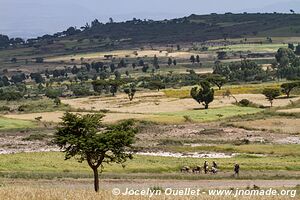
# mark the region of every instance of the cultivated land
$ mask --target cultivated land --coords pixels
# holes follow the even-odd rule
[[[141,197],[116,197],[111,194],[111,190],[116,187],[123,189],[127,187],[138,189],[155,188],[162,190],[168,187],[176,188],[199,187],[205,190],[216,188],[286,188],[299,190],[300,180],[300,88],[293,89],[289,99],[283,93],[275,99],[271,108],[270,103],[262,93],[265,88],[277,88],[291,80],[274,78],[261,81],[230,81],[220,88],[213,86],[215,92],[214,99],[207,110],[190,97],[191,88],[200,83],[198,78],[213,72],[216,60],[223,64],[237,63],[246,58],[262,66],[264,71],[270,70],[276,61],[275,56],[278,49],[292,43],[296,44],[300,42],[300,36],[297,31],[298,22],[292,21],[285,25],[280,21],[282,29],[269,24],[264,30],[259,30],[263,27],[259,20],[252,24],[253,16],[248,16],[251,20],[232,22],[230,15],[226,15],[218,24],[213,17],[191,16],[187,19],[201,26],[210,22],[212,27],[222,27],[226,29],[235,30],[240,26],[244,27],[246,35],[229,35],[228,39],[220,35],[208,35],[204,42],[194,41],[193,37],[178,36],[178,44],[154,43],[150,45],[142,41],[149,39],[147,34],[140,38],[133,34],[132,40],[92,38],[94,32],[87,31],[75,36],[58,38],[48,44],[43,41],[33,46],[16,46],[0,51],[0,67],[8,77],[22,72],[29,76],[34,72],[41,72],[46,81],[40,86],[28,77],[25,81],[26,96],[17,100],[0,100],[0,199],[123,199],[145,199]],[[138,127],[134,149],[134,158],[125,163],[125,168],[117,164],[105,165],[100,177],[100,194],[92,193],[92,172],[86,162],[79,163],[74,159],[65,161],[62,151],[51,142],[57,126],[65,112],[83,115],[96,113],[104,115],[103,124],[113,124],[126,119],[134,119]],[[133,79],[137,80],[137,90],[131,102],[122,85],[114,94],[107,90],[96,94],[92,85],[94,73],[100,78],[102,72],[92,71],[85,71],[80,74],[88,79],[80,79],[78,74],[69,72],[74,65],[85,70],[85,63],[98,63],[109,67],[111,63],[116,65],[121,78],[129,82]],[[184,173],[180,171],[183,166],[202,167],[205,160],[209,162],[210,168],[213,161],[218,162],[219,170],[217,174],[206,174]],[[145,82],[154,77],[163,77],[167,80],[164,88],[146,87]],[[50,95],[45,95],[47,88],[52,88],[63,91],[57,103]],[[46,71],[61,70],[69,70],[66,77],[62,76],[46,78]],[[186,197],[178,199],[234,199],[230,197],[212,197],[205,195],[198,198]],[[233,177],[233,167],[236,162],[241,168],[239,178]],[[87,88],[87,93],[76,95],[72,87]],[[138,64],[141,59],[151,68],[146,72]],[[236,103],[244,99],[250,100],[251,105],[244,106]],[[160,63],[159,70],[152,66],[155,55]],[[199,54],[200,62],[191,63],[190,58]],[[227,57],[219,60],[218,55],[220,51],[227,52]],[[251,26],[258,26],[259,32],[253,35]],[[122,59],[128,64],[123,67],[117,67]],[[43,63],[36,63],[36,57],[43,57]],[[178,61],[176,65],[168,63],[169,58]],[[115,73],[110,73],[106,79],[115,79]],[[151,199],[177,199],[167,197],[154,197]],[[275,200],[290,199],[285,197],[271,197]],[[295,20],[298,16],[283,16]],[[291,25],[296,26],[295,30],[288,29]],[[18,58],[16,62],[10,61],[14,57]],[[263,21],[271,16],[265,15]],[[240,199],[251,199],[246,196]],[[102,30],[104,35],[107,27]],[[285,36],[287,29],[290,34]],[[231,95],[225,95],[229,90]],[[132,67],[133,62],[138,66]],[[269,199],[263,197],[255,199]],[[197,75],[196,81],[192,80]]]

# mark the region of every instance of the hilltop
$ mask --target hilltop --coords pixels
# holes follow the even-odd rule
[[[191,15],[186,17],[169,20],[157,21],[145,21],[134,19],[130,21],[119,23],[112,23],[102,24],[94,21],[91,26],[75,35],[78,37],[108,37],[112,39],[129,39],[133,42],[146,43],[160,43],[193,42],[197,41],[200,42],[210,40],[229,38],[236,38],[262,36],[268,37],[277,36],[300,36],[300,14],[281,14],[277,13],[267,14],[247,14],[249,13],[238,14],[226,13],[227,14]]]

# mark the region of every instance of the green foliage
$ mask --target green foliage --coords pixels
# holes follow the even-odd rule
[[[23,98],[25,93],[25,91],[21,88],[17,87],[13,87],[9,86],[10,87],[2,88],[0,90],[0,100],[5,100],[10,101],[19,100]]]
[[[300,82],[292,82],[288,83],[285,83],[281,85],[281,91],[287,95],[287,98],[291,97],[290,96],[291,91],[297,87],[300,87]]]
[[[288,48],[279,48],[277,52],[275,56],[275,57],[277,61],[277,65],[273,67],[276,69],[277,78],[297,79],[298,78],[300,77],[300,58],[296,56],[292,49]],[[298,46],[300,45],[298,45],[296,49],[296,53],[297,52]]]
[[[132,101],[134,96],[136,92],[136,88],[135,87],[132,83],[129,87],[124,89],[124,91],[128,96],[129,100]]]
[[[280,96],[280,90],[277,88],[265,88],[262,93],[262,94],[266,96],[266,98],[270,103],[272,108],[273,102],[273,101],[276,97]]]
[[[10,111],[12,109],[8,106],[2,105],[4,106],[0,106],[0,112],[5,111]]]
[[[66,159],[70,159],[71,157],[78,156],[78,161],[83,162],[81,161],[87,160],[93,164],[96,164],[104,162],[108,163],[112,162],[116,162],[120,163],[124,162],[127,157],[131,155],[125,151],[127,147],[130,147],[134,140],[135,130],[133,127],[133,121],[126,121],[119,124],[107,127],[103,130],[104,125],[101,122],[103,115],[96,114],[78,115],[67,113],[62,117],[62,121],[57,128],[57,132],[55,134],[53,142],[64,149]]]
[[[239,101],[239,105],[244,106],[246,107],[250,105],[251,102],[247,99],[241,99],[243,100]]]
[[[299,43],[296,47],[295,52],[296,55],[300,55],[300,47]]]
[[[293,43],[289,43],[288,46],[288,48],[294,51],[295,47]]]
[[[202,88],[194,87],[191,89],[191,94],[192,98],[198,102],[199,104],[202,103],[205,107],[205,109],[208,109],[208,105],[214,100],[214,92],[213,88],[210,88],[210,86],[209,82],[202,82],[200,83],[201,87]]]
[[[116,163],[123,164],[128,158],[132,158],[130,150],[134,141],[136,130],[133,126],[133,121],[129,120],[116,125],[108,126],[105,127],[101,122],[103,115],[96,114],[78,115],[67,113],[62,117],[62,121],[57,128],[57,131],[54,136],[53,142],[65,151],[65,159],[69,159],[75,156],[80,163],[86,160],[89,165],[94,171],[95,185],[95,191],[99,191],[98,172],[98,167],[103,168],[103,163]]]
[[[155,89],[159,91],[160,89],[164,89],[165,88],[165,84],[160,80],[156,79],[157,80],[150,80],[148,83],[148,88],[151,89]]]
[[[123,84],[123,80],[118,80],[114,79],[116,80],[97,80],[92,82],[93,87],[94,91],[100,94],[104,93],[102,92],[105,91],[107,93],[111,93],[114,97],[117,92],[119,87],[119,86]]]
[[[47,88],[45,92],[45,96],[47,96],[49,98],[54,99],[61,96],[62,95],[62,91],[58,89],[51,88]]]
[[[60,101],[59,97],[56,97],[54,100],[55,105],[58,106],[61,104],[61,99]]]
[[[255,103],[254,103],[251,101],[247,99],[243,99],[241,100],[237,103],[235,103],[239,106],[246,107],[261,108],[264,106],[260,105],[259,105]]]
[[[72,85],[70,88],[74,95],[78,97],[83,96],[87,96],[91,95],[90,88],[88,85],[82,84],[75,84],[77,85]]]
[[[31,79],[33,79],[36,83],[40,84],[38,83],[44,83],[44,80],[41,74],[39,73],[31,73],[30,75]]]
[[[219,90],[221,90],[223,85],[227,82],[226,78],[216,74],[217,75],[213,75],[209,76],[207,80],[211,83],[216,85],[217,87],[218,85]]]
[[[269,79],[268,74],[263,70],[261,66],[257,65],[255,62],[248,60],[244,60],[239,63],[227,63],[221,64],[220,62],[216,62],[213,70],[213,74],[218,74],[224,77],[230,81],[236,81],[238,82],[243,81],[247,82],[252,81],[265,81]]]

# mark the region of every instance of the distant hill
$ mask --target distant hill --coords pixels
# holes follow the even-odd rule
[[[127,45],[136,47],[140,47],[140,44],[172,44],[198,42],[204,42],[210,40],[233,38],[268,37],[300,37],[300,14],[287,14],[273,13],[259,14],[249,13],[237,14],[228,13],[224,14],[196,15],[191,15],[187,17],[159,21],[134,19],[126,22],[118,22],[102,23],[96,20],[86,24],[79,28],[73,27],[69,27],[67,30],[50,35],[46,35],[33,39],[28,40],[25,44],[23,40],[17,39],[13,39],[0,35],[0,48],[12,48],[19,45],[23,45],[36,48],[43,52],[74,51],[78,51],[83,52],[88,50],[90,51],[106,49],[123,48]]]
[[[134,42],[143,43],[159,43],[163,42],[168,43],[203,41],[226,38],[233,38],[248,37],[263,36],[267,37],[278,36],[300,36],[300,14],[281,14],[277,13],[267,14],[234,14],[228,13],[226,14],[194,15],[187,17],[161,21],[150,21],[138,20],[138,19],[120,23],[109,23],[105,24],[99,23],[95,23],[90,27],[83,31],[77,33],[75,37],[93,37],[117,39],[130,39]]]

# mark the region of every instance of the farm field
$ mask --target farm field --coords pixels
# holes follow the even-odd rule
[[[179,177],[185,177],[189,179],[215,179],[217,178],[232,179],[232,167],[236,161],[242,164],[244,173],[240,177],[240,179],[253,179],[258,178],[252,174],[258,170],[260,174],[266,174],[260,179],[273,179],[277,176],[286,179],[298,179],[299,175],[299,168],[290,166],[299,166],[299,157],[290,153],[292,147],[285,147],[280,151],[285,151],[287,156],[284,159],[276,156],[281,152],[274,152],[272,156],[266,157],[257,155],[257,156],[246,155],[234,156],[231,158],[180,158],[153,156],[142,156],[136,155],[134,160],[128,161],[124,169],[119,165],[106,165],[103,172],[102,176],[107,178],[112,177],[129,177],[133,178],[146,177],[152,177],[156,175],[172,179],[182,179]],[[26,177],[47,178],[51,179],[58,176],[64,178],[91,178],[90,168],[84,163],[79,163],[74,160],[70,160],[66,161],[63,159],[64,155],[58,152],[43,152],[39,153],[19,153],[11,155],[0,155],[2,162],[0,166],[1,172],[1,176],[5,178],[9,177],[22,178]],[[195,166],[203,163],[205,159],[210,162],[214,160],[219,163],[221,171],[216,175],[209,175],[201,174],[197,176],[190,174],[182,174],[179,172],[182,165],[186,165]],[[256,153],[245,147],[245,149],[241,148],[240,152]],[[257,150],[257,153],[268,153],[268,150]],[[286,174],[281,174],[280,170],[288,170]]]
[[[233,122],[232,124],[235,126],[242,127],[248,129],[267,130],[277,132],[292,134],[296,135],[300,133],[299,119],[291,118],[283,118],[285,117],[277,118],[275,117],[273,118],[256,120],[244,122]],[[285,109],[284,111],[280,111],[281,113],[286,112]],[[288,110],[287,114],[290,111]]]
[[[135,99],[130,102],[126,99],[126,96],[122,94],[115,97],[92,97],[72,99],[62,99],[62,102],[66,105],[70,106],[70,110],[80,110],[93,112],[104,110],[109,113],[105,113],[104,122],[115,122],[120,120],[133,118],[134,119],[143,119],[158,122],[163,122],[170,123],[175,122],[179,123],[184,122],[184,116],[188,116],[192,121],[199,122],[212,121],[237,115],[257,113],[261,111],[261,109],[255,108],[245,108],[231,105],[236,101],[232,98],[226,98],[218,96],[211,106],[212,109],[207,111],[191,99],[166,98],[163,92],[151,92],[149,93],[146,92],[142,93],[138,93]],[[53,112],[43,112],[19,114],[12,114],[4,115],[5,117],[13,119],[34,120],[38,117],[42,117],[40,121],[53,122],[59,122],[61,117],[63,116],[64,111],[57,111]],[[240,100],[245,98],[255,100],[263,105],[269,105],[261,94],[258,101],[258,95],[246,94],[244,95],[236,95],[236,98]],[[274,105],[285,105],[287,102],[283,100],[279,100]]]
[[[2,117],[0,119],[0,130],[15,129],[19,129],[34,128],[38,125],[37,124],[31,121],[27,120],[14,119],[10,119]]]

